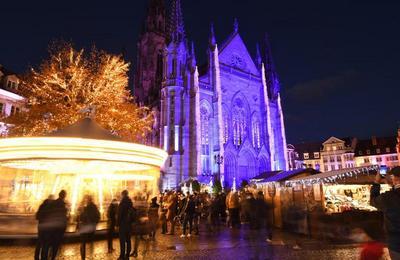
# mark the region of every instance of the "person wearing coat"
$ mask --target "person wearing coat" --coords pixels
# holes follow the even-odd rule
[[[51,241],[50,232],[51,225],[52,225],[50,217],[51,216],[52,202],[54,201],[54,197],[55,196],[51,195],[40,205],[35,217],[38,221],[38,237],[37,244],[35,250],[35,254],[34,259],[37,260],[41,259],[42,260],[47,260],[50,248]]]
[[[77,221],[78,225],[78,230],[80,234],[81,242],[80,251],[81,255],[81,259],[86,259],[86,244],[91,243],[93,248],[93,239],[96,229],[96,227],[100,220],[100,213],[97,207],[94,203],[92,196],[86,195],[83,200],[82,207],[80,210]]]
[[[229,220],[228,225],[229,227],[233,227],[237,226],[240,227],[239,208],[240,204],[239,203],[239,197],[237,192],[232,191],[227,195],[226,200],[226,206],[228,210],[229,214]]]
[[[107,241],[108,253],[112,253],[114,250],[113,245],[113,241],[116,225],[117,219],[118,205],[118,201],[115,199],[113,199],[108,208],[107,213]]]
[[[174,235],[175,227],[175,219],[177,212],[177,207],[178,201],[177,194],[173,193],[171,193],[168,197],[167,206],[166,204],[167,209],[166,218],[167,222],[169,222],[171,227],[170,230],[169,235]]]
[[[149,221],[150,225],[150,236],[154,241],[156,232],[159,219],[159,210],[160,206],[157,202],[157,197],[153,197],[155,198],[152,198],[150,206],[148,212]]]
[[[134,210],[132,200],[128,197],[129,194],[127,190],[123,190],[121,194],[122,198],[119,204],[117,218],[117,224],[119,228],[120,253],[119,260],[129,259],[129,255],[131,250],[131,246],[132,224],[132,213]]]
[[[189,225],[189,232],[187,235],[187,237],[190,237],[192,232],[193,222],[194,216],[196,212],[196,206],[194,198],[194,196],[189,194],[189,191],[187,195],[183,200],[183,208],[181,209],[183,214],[184,214],[183,229],[183,233],[181,236],[182,238],[186,236],[187,225]]]
[[[387,234],[388,246],[390,255],[392,260],[396,260],[400,259],[400,167],[395,167],[389,172],[393,187],[393,189],[382,194],[380,192],[380,184],[382,180],[382,177],[379,172],[377,174],[375,178],[375,183],[372,185],[370,193],[370,204],[375,207],[379,210],[383,212],[384,216],[385,226],[385,230]]]

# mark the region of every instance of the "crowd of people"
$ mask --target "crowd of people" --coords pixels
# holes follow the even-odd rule
[[[268,205],[261,190],[257,192],[244,189],[240,192],[231,191],[226,194],[222,192],[212,195],[207,192],[184,193],[180,191],[166,191],[159,196],[151,199],[151,203],[145,207],[135,207],[127,190],[122,191],[120,201],[113,199],[108,207],[106,216],[107,222],[107,237],[108,253],[115,251],[113,243],[114,238],[118,234],[120,251],[119,260],[127,259],[131,256],[138,257],[139,242],[146,236],[151,240],[155,240],[157,231],[160,226],[162,235],[177,235],[184,239],[200,233],[200,223],[205,227],[204,232],[217,233],[221,226],[225,225],[230,228],[239,229],[243,223],[247,223],[251,229],[265,230],[267,242],[271,242],[272,238],[271,228],[268,226],[270,213]],[[56,259],[61,246],[68,223],[76,223],[76,229],[79,234],[81,245],[80,250],[82,259],[86,259],[86,244],[92,244],[97,225],[102,218],[98,208],[91,196],[86,195],[78,207],[72,220],[66,200],[67,194],[63,189],[56,199],[51,195],[40,205],[36,215],[38,222],[38,238],[35,253],[35,259]],[[382,176],[378,173],[374,184],[372,185],[370,203],[383,212],[388,240],[388,248],[392,259],[400,259],[400,241],[399,237],[400,224],[399,220],[400,212],[400,167],[395,167],[391,172],[391,182],[394,189],[380,195],[380,183],[382,183]],[[363,230],[355,230],[354,237],[362,237],[361,241],[367,241],[361,252],[361,259],[379,259],[383,254],[384,245],[368,237]],[[133,250],[131,243],[134,239]],[[299,247],[296,241],[295,247]]]
[[[106,214],[107,224],[107,244],[109,254],[114,251],[113,239],[118,233],[120,254],[119,259],[129,259],[130,255],[137,258],[140,241],[146,236],[152,240],[156,240],[156,233],[159,227],[162,235],[177,235],[184,239],[200,233],[200,224],[204,225],[206,232],[218,232],[221,226],[225,225],[231,228],[240,228],[242,222],[248,222],[251,229],[259,229],[266,226],[268,222],[267,205],[262,192],[255,193],[230,191],[226,194],[222,192],[212,195],[207,192],[197,193],[184,193],[180,191],[166,191],[159,196],[151,199],[151,203],[146,208],[136,207],[130,197],[128,191],[124,190],[121,194],[121,200],[113,199],[108,207]],[[40,205],[36,215],[38,222],[38,240],[35,252],[35,259],[55,259],[62,243],[67,226],[71,219],[66,201],[67,193],[63,189],[56,200],[52,195]],[[76,222],[76,229],[79,234],[81,243],[80,250],[82,259],[86,259],[86,247],[88,243],[92,244],[97,225],[100,221],[101,215],[91,196],[85,195],[78,208],[76,215],[72,220]],[[267,240],[271,239],[270,231]],[[132,248],[132,239],[134,243]]]

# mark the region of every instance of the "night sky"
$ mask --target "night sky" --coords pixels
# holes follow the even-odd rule
[[[331,136],[352,136],[361,137],[395,135],[400,119],[398,100],[400,93],[399,67],[400,55],[400,4],[381,1],[278,1],[256,0],[182,0],[185,18],[186,31],[189,39],[195,42],[199,62],[205,62],[210,22],[214,22],[218,43],[223,42],[231,32],[234,17],[238,18],[240,25],[240,33],[254,57],[256,42],[262,42],[265,32],[269,33],[274,59],[281,82],[288,142],[295,143],[302,141],[320,141]],[[124,48],[130,61],[135,61],[137,39],[145,14],[146,0],[92,1],[54,1],[42,0],[38,1],[2,1],[0,8],[1,33],[0,38],[0,64],[21,74],[31,66],[37,66],[40,61],[47,56],[47,47],[51,41],[62,39],[73,42],[75,46],[89,48],[94,44],[99,48],[114,53],[120,53]]]

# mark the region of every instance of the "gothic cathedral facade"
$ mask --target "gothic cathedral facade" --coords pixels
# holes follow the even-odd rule
[[[189,178],[195,178],[203,182],[209,182],[217,176],[225,186],[229,187],[243,180],[248,180],[261,173],[278,170],[287,170],[288,166],[284,121],[281,103],[279,81],[273,65],[270,48],[266,38],[265,55],[261,55],[260,49],[257,45],[257,56],[253,59],[239,33],[239,27],[236,20],[232,33],[224,43],[218,45],[212,25],[209,39],[208,62],[203,66],[197,66],[194,44],[189,44],[186,37],[180,0],[172,0],[168,13],[163,0],[150,0],[145,24],[138,43],[138,57],[135,78],[135,95],[140,102],[152,108],[155,116],[154,130],[151,137],[152,145],[159,146],[168,151],[169,157],[162,171],[163,188],[173,188]]]

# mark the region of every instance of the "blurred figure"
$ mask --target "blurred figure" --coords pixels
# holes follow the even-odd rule
[[[400,167],[394,167],[389,173],[392,182],[393,190],[380,194],[380,184],[382,180],[382,177],[379,172],[376,174],[375,181],[371,188],[370,197],[370,204],[378,209],[384,213],[385,227],[387,234],[388,246],[390,255],[392,260],[396,260],[400,259]]]
[[[153,197],[155,198],[152,198],[150,206],[148,212],[149,221],[150,225],[150,239],[151,237],[154,241],[155,239],[155,237],[158,223],[159,219],[159,210],[160,206],[157,202],[157,197]]]
[[[107,213],[107,239],[108,253],[112,253],[114,251],[113,244],[113,239],[115,231],[117,214],[118,212],[118,201],[115,199],[113,199],[108,208]]]
[[[117,224],[119,227],[120,254],[119,259],[122,260],[129,259],[129,255],[131,250],[131,239],[132,229],[131,227],[133,215],[133,204],[131,200],[128,195],[129,194],[127,190],[123,190],[121,194],[122,198],[119,204],[118,211],[117,220]]]
[[[166,219],[170,224],[170,232],[167,234],[174,235],[175,227],[175,218],[177,214],[177,210],[178,198],[176,193],[170,193],[168,197],[167,206],[166,204],[167,210]]]
[[[219,213],[220,207],[219,209],[220,204],[219,200],[216,198],[215,198],[210,201],[209,209],[209,213],[208,217],[209,221],[209,230],[212,232],[216,232],[219,228]]]
[[[161,197],[160,201],[161,205],[160,207],[159,218],[161,226],[162,231],[161,232],[162,234],[166,234],[168,232],[167,227],[167,217],[166,219],[167,209],[166,203],[168,196],[165,194],[164,193]]]
[[[182,209],[182,213],[184,214],[183,227],[183,233],[181,236],[182,238],[186,236],[187,225],[189,225],[189,234],[188,232],[187,237],[191,237],[191,235],[193,228],[193,220],[195,212],[195,205],[194,196],[192,195],[188,192],[186,197],[183,200],[184,205]]]
[[[64,190],[59,191],[59,196],[51,205],[51,214],[50,218],[52,223],[51,224],[50,238],[52,242],[51,246],[52,248],[52,260],[56,259],[58,252],[63,240],[65,231],[67,226],[67,215],[68,211],[67,206],[65,200],[68,193]]]
[[[381,243],[373,240],[363,229],[359,228],[354,228],[356,229],[353,229],[350,235],[350,239],[358,243],[363,243],[360,255],[360,260],[379,260],[384,259],[384,245]]]
[[[240,227],[239,208],[239,197],[237,193],[238,192],[230,191],[226,198],[226,207],[228,208],[229,216],[228,226],[232,228],[235,227]]]
[[[100,213],[96,205],[94,204],[92,196],[88,195],[85,195],[82,202],[79,212],[77,220],[78,226],[78,230],[80,234],[81,242],[80,251],[81,255],[81,259],[86,259],[86,243],[90,243],[93,249],[93,239],[96,229],[97,224],[100,220]]]
[[[199,194],[195,192],[194,194],[195,212],[193,220],[193,227],[195,234],[195,235],[199,235],[199,229],[201,217],[202,212],[203,208],[203,204],[201,198]]]
[[[51,229],[51,206],[54,201],[54,197],[55,196],[51,195],[40,205],[35,217],[38,221],[38,238],[35,251],[35,260],[47,260],[49,252],[51,241],[50,233]]]

